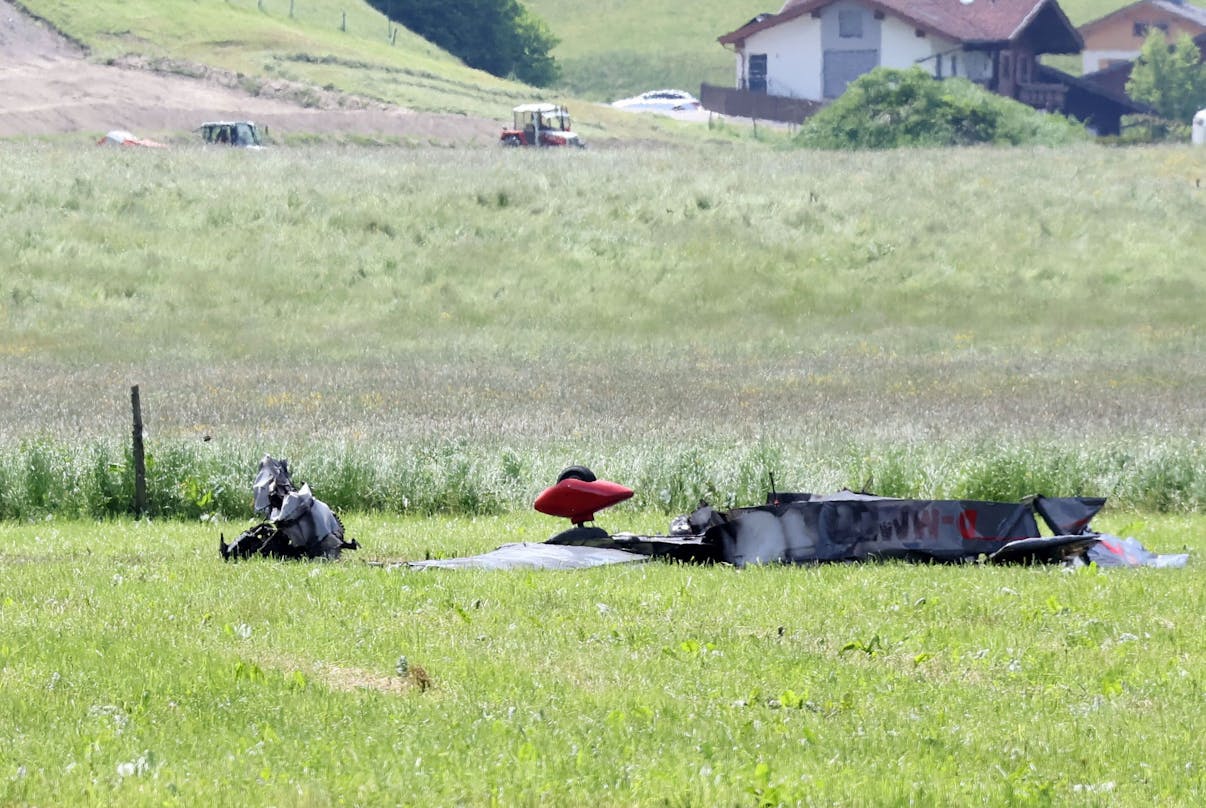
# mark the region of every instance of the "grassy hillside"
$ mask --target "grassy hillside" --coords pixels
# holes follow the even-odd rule
[[[1074,25],[1082,25],[1087,22],[1097,19],[1111,13],[1116,10],[1131,4],[1134,0],[1061,0],[1060,5]]]
[[[563,89],[536,89],[467,68],[453,57],[399,27],[392,42],[385,18],[360,0],[293,0],[294,16],[289,17],[290,0],[228,0],[224,2],[105,0],[81,4],[64,0],[22,0],[24,6],[88,48],[94,60],[105,61],[132,55],[153,61],[161,70],[193,73],[192,62],[238,72],[244,88],[253,95],[277,78],[313,87],[336,90],[413,109],[509,120],[511,107],[537,98],[571,102],[576,127],[589,141],[618,140],[664,141],[705,136],[700,127],[628,114],[565,97]]]
[[[232,0],[203,4],[186,0],[72,2],[68,0],[22,0],[24,6],[90,47],[97,59],[114,58],[130,53],[211,64],[245,74],[252,89],[257,79],[281,78],[307,82],[419,109],[492,116],[533,95],[533,90],[464,67],[459,61],[402,28],[392,37],[385,17],[360,0]],[[762,11],[778,11],[756,0],[693,2],[687,14],[680,3],[614,1],[586,4],[563,0],[530,0],[529,5],[562,41],[554,52],[565,73],[559,92],[590,100],[605,101],[647,89],[672,85],[696,92],[701,82],[728,84],[733,80],[733,57],[715,39]],[[1114,5],[1102,0],[1070,0],[1062,5],[1076,23],[1107,13]],[[591,109],[606,127],[624,126],[633,122]]]
[[[261,79],[282,78],[341,90],[418,109],[491,116],[529,94],[519,85],[499,80],[479,71],[469,69],[445,53],[401,28],[392,44],[386,19],[363,2],[336,0],[239,0],[199,3],[188,0],[69,2],[62,0],[25,0],[24,5],[91,49],[94,58],[102,60],[133,54],[209,64]]]
[[[764,0],[700,0],[687,5],[677,2],[639,2],[635,0],[609,0],[597,3],[583,3],[572,0],[530,0],[525,4],[549,23],[552,31],[563,41],[553,53],[563,68],[565,85],[574,93],[597,100],[612,100],[649,89],[675,87],[697,93],[701,82],[726,85],[733,82],[733,55],[716,41],[717,37],[742,25],[759,12],[770,10]]]

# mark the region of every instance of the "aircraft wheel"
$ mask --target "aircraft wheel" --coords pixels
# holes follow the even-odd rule
[[[593,482],[597,480],[596,476],[588,467],[582,466],[570,466],[563,470],[557,477],[557,483],[567,479],[575,479],[586,482]]]

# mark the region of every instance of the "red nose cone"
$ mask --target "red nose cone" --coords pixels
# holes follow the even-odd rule
[[[616,504],[633,496],[633,490],[613,482],[603,480],[587,481],[571,478],[567,478],[546,489],[535,500],[534,506],[537,511],[550,515],[567,518],[576,525],[593,519],[596,512]]]

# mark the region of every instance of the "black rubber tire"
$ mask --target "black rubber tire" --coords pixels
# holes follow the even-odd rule
[[[557,476],[557,483],[567,479],[575,479],[586,482],[593,482],[597,480],[596,476],[588,467],[582,466],[570,466],[565,469]]]

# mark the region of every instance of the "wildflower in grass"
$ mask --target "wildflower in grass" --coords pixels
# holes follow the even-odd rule
[[[119,763],[116,768],[118,776],[122,778],[145,775],[151,770],[152,762],[151,752],[146,751],[135,760]]]

